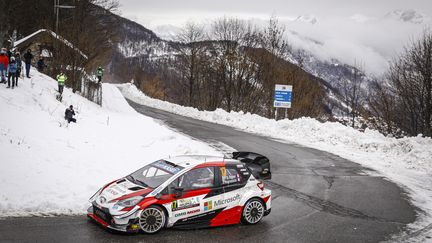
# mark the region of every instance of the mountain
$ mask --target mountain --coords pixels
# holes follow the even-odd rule
[[[178,82],[178,71],[173,66],[173,62],[177,54],[176,48],[181,44],[176,42],[163,39],[153,31],[131,20],[115,15],[114,16],[118,24],[117,33],[117,39],[113,44],[113,48],[112,55],[107,58],[106,63],[109,74],[107,78],[113,82],[125,83],[134,80],[153,80],[157,79],[161,86],[166,87],[168,98],[177,95],[169,92],[174,83]],[[299,69],[303,72],[316,84],[320,85],[326,91],[325,108],[328,114],[339,115],[345,114],[349,109],[343,100],[343,91],[342,87],[344,82],[352,83],[352,74],[356,68],[338,61],[337,59],[325,60],[318,58],[315,54],[302,49],[294,49],[284,65],[289,69]],[[178,31],[179,29],[168,25],[157,28],[158,33],[162,32],[162,37]],[[317,18],[311,15],[309,16],[299,16],[296,21],[301,21],[312,24],[317,23]],[[317,45],[321,44],[320,42],[309,38],[302,37],[305,42],[310,42]],[[363,74],[360,77],[367,82],[374,80]]]
[[[167,24],[169,25],[160,25],[153,28],[152,29],[159,37],[165,40],[169,40],[174,41],[176,36],[181,32],[181,28],[177,27],[178,26],[171,25]]]
[[[387,13],[384,17],[386,19],[392,19],[408,23],[418,24],[422,24],[431,21],[430,17],[424,14],[412,9],[405,10],[399,9]]]
[[[293,21],[308,23],[313,25],[318,23],[318,18],[313,15],[301,15],[299,16]]]

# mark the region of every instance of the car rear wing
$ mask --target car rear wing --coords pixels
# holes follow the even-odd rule
[[[232,155],[233,155],[233,159],[236,159],[240,161],[246,165],[252,173],[257,179],[266,180],[271,180],[270,162],[268,158],[262,155],[252,152],[233,152]]]

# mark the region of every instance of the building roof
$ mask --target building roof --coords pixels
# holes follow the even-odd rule
[[[77,48],[70,42],[61,36],[50,30],[46,29],[41,29],[21,39],[14,42],[14,46],[13,49],[15,49],[20,45],[30,39],[42,33],[46,33],[50,35],[56,39],[62,42],[67,46],[76,51],[82,56],[86,59],[88,59],[88,56],[83,53],[82,51]]]

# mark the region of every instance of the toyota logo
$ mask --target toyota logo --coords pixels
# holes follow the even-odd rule
[[[106,202],[106,198],[102,196],[99,198],[100,203],[105,203]]]

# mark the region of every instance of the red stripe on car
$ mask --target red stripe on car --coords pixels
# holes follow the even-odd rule
[[[133,197],[137,196],[141,196],[141,195],[150,193],[153,189],[151,188],[146,188],[139,190],[135,192],[125,195],[122,196],[114,199],[109,202],[119,201],[117,200],[122,200]]]
[[[210,226],[218,226],[234,224],[238,224],[240,221],[241,216],[242,212],[242,206],[237,206],[220,212],[217,216],[210,221]]]
[[[89,218],[90,217],[102,225],[102,226],[107,227],[110,225],[104,221],[94,214],[88,214]]]
[[[226,163],[222,161],[223,162],[208,162],[200,164],[194,167],[193,169],[208,167],[216,166],[214,167],[221,166],[225,166]]]

